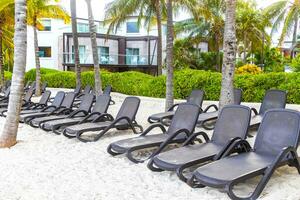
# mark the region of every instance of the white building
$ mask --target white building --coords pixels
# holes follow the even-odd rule
[[[91,1],[96,5],[93,5],[95,16],[95,22],[97,26],[97,40],[99,59],[99,64],[104,68],[114,71],[126,71],[130,69],[145,71],[152,74],[156,74],[157,64],[157,29],[155,26],[148,32],[146,27],[137,27],[137,17],[128,17],[127,21],[120,26],[115,34],[106,35],[107,27],[103,25],[104,15],[104,2],[100,3],[96,1]],[[38,39],[40,54],[41,67],[64,70],[73,70],[74,66],[73,41],[71,31],[71,24],[64,24],[63,20],[49,19],[44,19],[42,22],[46,30],[38,31]],[[92,59],[91,44],[89,36],[89,27],[87,19],[87,11],[84,0],[78,0],[77,7],[79,42],[80,63],[83,70],[90,70],[93,65]],[[32,27],[28,27],[28,39],[27,56],[26,71],[35,68],[33,31]],[[163,58],[165,57],[166,31],[166,26],[163,26]],[[62,6],[69,10],[68,1],[62,0]],[[207,51],[207,44],[201,44],[200,47],[203,51]],[[103,9],[103,12],[99,12],[99,7]]]

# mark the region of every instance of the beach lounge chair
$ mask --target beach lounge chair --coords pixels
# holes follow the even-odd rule
[[[111,85],[108,85],[108,87],[107,85],[103,91],[103,94],[111,96],[110,95],[112,91],[112,89]],[[111,99],[110,100],[110,105],[115,105],[115,101]]]
[[[44,112],[51,112],[59,107],[62,103],[64,99],[65,93],[61,91],[62,92],[57,92],[55,98],[54,96],[54,101],[52,101],[51,105],[47,106],[39,110],[40,109],[34,110],[22,110],[20,113],[20,115],[33,114],[33,113]],[[25,116],[21,116],[21,120],[23,117]]]
[[[258,112],[255,108],[251,108],[251,109],[254,114],[251,119],[250,124],[251,127],[259,127],[257,126],[261,123],[264,113],[265,115],[265,112],[271,109],[274,109],[285,108],[286,105],[287,95],[286,91],[271,89],[273,90],[268,90],[265,95],[262,103]]]
[[[90,93],[92,89],[90,85],[86,85],[86,86],[83,91],[83,92],[77,95],[74,101],[74,107],[79,107],[80,103],[87,94],[91,94]]]
[[[63,133],[63,132],[66,127],[80,123],[90,122],[92,121],[101,115],[107,112],[107,110],[109,106],[110,100],[110,96],[104,95],[100,95],[97,99],[95,105],[94,105],[90,114],[87,112],[83,110],[82,109],[80,113],[75,111],[72,113],[67,117],[63,119],[57,120],[48,121],[40,124],[41,129],[42,128],[41,126],[47,127],[47,129],[51,129],[54,133],[59,134]],[[85,99],[82,101],[86,101]],[[81,114],[81,115],[78,114],[82,113]],[[93,94],[88,94],[91,95]]]
[[[51,131],[54,125],[60,124],[58,123],[64,121],[64,119],[69,118],[84,117],[89,114],[90,111],[93,103],[94,97],[94,95],[92,94],[86,94],[83,98],[78,109],[73,110],[72,108],[65,109],[64,112],[61,112],[43,117],[33,119],[31,123],[35,125],[35,126],[39,126],[42,129],[46,131]],[[55,120],[54,121],[54,122],[51,121]]]
[[[286,165],[297,168],[299,175],[300,173],[300,161],[297,154],[297,148],[299,144],[300,122],[300,116],[299,112],[291,110],[275,109],[266,112],[260,125],[253,149],[246,140],[238,140],[233,143],[224,154],[220,160],[210,163],[199,168],[194,171],[192,177],[188,180],[188,184],[194,187],[208,186],[217,188],[221,188],[225,190],[230,198],[235,200],[240,199],[247,199],[252,200],[257,199],[265,187],[275,170],[279,167]],[[253,193],[248,197],[238,197],[233,191],[234,186],[257,176],[262,176]],[[233,150],[244,146],[244,153],[230,155]]]
[[[182,181],[186,182],[187,180],[186,176],[183,174],[184,170],[195,165],[212,161],[218,159],[230,144],[239,139],[245,139],[247,135],[251,114],[251,111],[249,107],[238,105],[230,105],[224,107],[221,111],[216,123],[211,140],[205,132],[197,132],[193,134],[183,143],[182,147],[178,148],[158,154],[150,160],[147,167],[153,171],[161,171],[165,170],[172,171],[176,171],[178,176]],[[206,142],[205,143],[195,144],[195,138],[202,136]]]
[[[114,155],[125,154],[130,161],[137,163],[145,161],[145,159],[143,160],[136,159],[132,154],[135,151],[148,148],[158,147],[158,149],[148,158],[152,157],[160,152],[167,146],[171,144],[179,144],[184,142],[194,131],[194,130],[200,110],[198,105],[187,103],[181,103],[178,107],[174,115],[170,125],[167,131],[162,124],[156,123],[152,125],[143,132],[140,136],[133,138],[126,139],[114,142],[109,145],[107,149],[108,153]],[[155,128],[161,128],[161,134],[148,134]]]
[[[148,117],[148,122],[150,123],[163,122],[165,119],[167,122],[163,124],[168,125],[169,125],[169,123],[175,113],[176,107],[181,104],[175,104],[166,112],[154,114]],[[186,101],[187,103],[191,103],[199,106],[200,111],[202,111],[201,107],[203,102],[204,96],[204,91],[202,90],[193,90],[190,95],[187,99]]]
[[[4,94],[0,96],[0,102],[3,103],[8,102],[10,93],[10,87],[8,87],[4,92]]]
[[[33,95],[34,89],[32,88],[28,90],[25,94],[24,98],[22,100],[22,107],[30,105],[32,103],[31,100],[31,99]],[[3,102],[5,103],[0,103],[0,108],[7,108],[8,106],[8,102]]]
[[[41,87],[41,91],[43,94],[46,90],[48,83],[46,82],[44,82]]]
[[[69,137],[69,138],[73,137],[77,137],[80,141],[85,142],[93,142],[97,141],[106,133],[111,129],[115,128],[119,130],[132,129],[135,134],[137,134],[136,127],[142,131],[142,127],[137,123],[135,119],[140,103],[140,99],[136,97],[126,97],[120,108],[118,113],[115,119],[109,114],[103,114],[98,117],[91,122],[87,123],[82,123],[72,126],[66,127],[64,131],[64,135]],[[95,135],[90,138],[82,137],[82,133],[83,134],[90,131],[101,131]]]
[[[215,127],[212,125],[208,126],[207,123],[207,122],[211,122],[212,120],[216,120],[218,117],[219,112],[218,110],[218,106],[214,104],[207,106],[206,109],[201,113],[200,113],[197,124],[198,127],[202,127],[207,130],[211,130]],[[235,88],[234,91],[234,105],[240,105],[242,100],[242,90],[237,88]],[[209,112],[210,109],[214,109],[214,111],[211,111]]]
[[[36,118],[40,118],[43,117],[60,113],[68,113],[71,111],[68,109],[72,108],[73,103],[75,98],[75,93],[73,92],[68,92],[64,97],[62,103],[58,107],[56,106],[49,106],[44,109],[40,112],[28,114],[21,115],[20,118],[27,124],[35,128],[39,127],[38,126],[32,123],[32,120]]]
[[[40,111],[47,106],[48,101],[50,97],[51,93],[50,91],[45,91],[41,97],[38,103],[34,103],[32,102],[28,105],[21,108],[21,112],[26,110],[28,114],[29,113],[32,113]],[[6,117],[7,108],[4,108],[0,109],[0,116],[2,116]]]

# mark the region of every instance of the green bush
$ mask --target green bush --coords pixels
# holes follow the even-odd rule
[[[266,90],[271,89],[280,89],[288,91],[288,103],[300,103],[300,73],[273,73],[265,73],[254,75],[248,74],[240,75],[236,75],[235,80],[235,87],[243,89],[243,100],[249,102],[259,102],[262,100]],[[166,78],[163,76],[154,77],[149,75],[138,72],[134,72],[112,73],[104,71],[101,75],[103,86],[112,85],[113,91],[130,95],[134,95],[165,98],[165,84]],[[218,100],[221,87],[221,73],[197,70],[186,69],[184,70],[176,71],[174,75],[174,94],[175,98],[182,99],[186,98],[193,89],[203,89],[205,92],[205,99],[210,100]],[[75,88],[75,72],[65,72],[42,69],[42,81],[48,82],[48,87],[54,87]],[[83,86],[88,84],[94,86],[94,72],[83,72],[81,76]],[[26,75],[29,81],[34,81],[33,71],[29,71]],[[5,76],[10,76],[8,72]]]
[[[300,53],[299,55],[298,53],[296,57],[292,59],[291,66],[294,72],[295,71],[296,72],[300,72]]]

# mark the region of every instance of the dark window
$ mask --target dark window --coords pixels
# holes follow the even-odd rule
[[[39,47],[39,57],[50,58],[51,56],[51,47]]]
[[[51,31],[51,20],[46,19],[48,20],[44,19],[46,20],[41,20],[41,24],[43,25],[43,29],[39,31]]]
[[[99,60],[100,64],[109,64],[110,59],[109,52],[109,47],[107,47],[99,46],[98,48],[98,52]]]
[[[127,22],[127,33],[139,33],[139,29],[138,24],[137,22]]]

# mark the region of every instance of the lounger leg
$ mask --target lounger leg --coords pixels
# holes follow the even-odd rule
[[[128,159],[134,163],[139,164],[137,163],[142,163],[150,158],[150,157],[147,158],[143,160],[139,160],[134,158],[132,154],[132,152],[133,152],[140,149],[139,147],[133,147],[129,149],[128,149],[125,154]]]
[[[179,179],[184,182],[186,183],[188,180],[188,178],[183,175],[184,168],[185,170],[187,167],[183,165],[183,166],[180,167],[176,169],[176,173]]]
[[[165,171],[161,169],[154,166],[154,163],[153,159],[150,159],[150,160],[147,165],[148,169],[149,169],[154,172],[160,172]]]
[[[155,123],[158,121],[154,121],[149,117],[147,120],[150,124]]]
[[[193,176],[186,181],[186,182],[190,187],[195,188],[202,188],[206,187],[206,186],[196,182],[195,176],[193,174]]]
[[[112,145],[110,144],[107,149],[107,151],[110,155],[115,156],[120,155],[123,153],[118,153],[112,150]]]
[[[76,134],[74,135],[69,135],[66,130],[65,128],[62,133],[63,133],[63,135],[70,139],[73,138],[77,137],[76,136]]]

